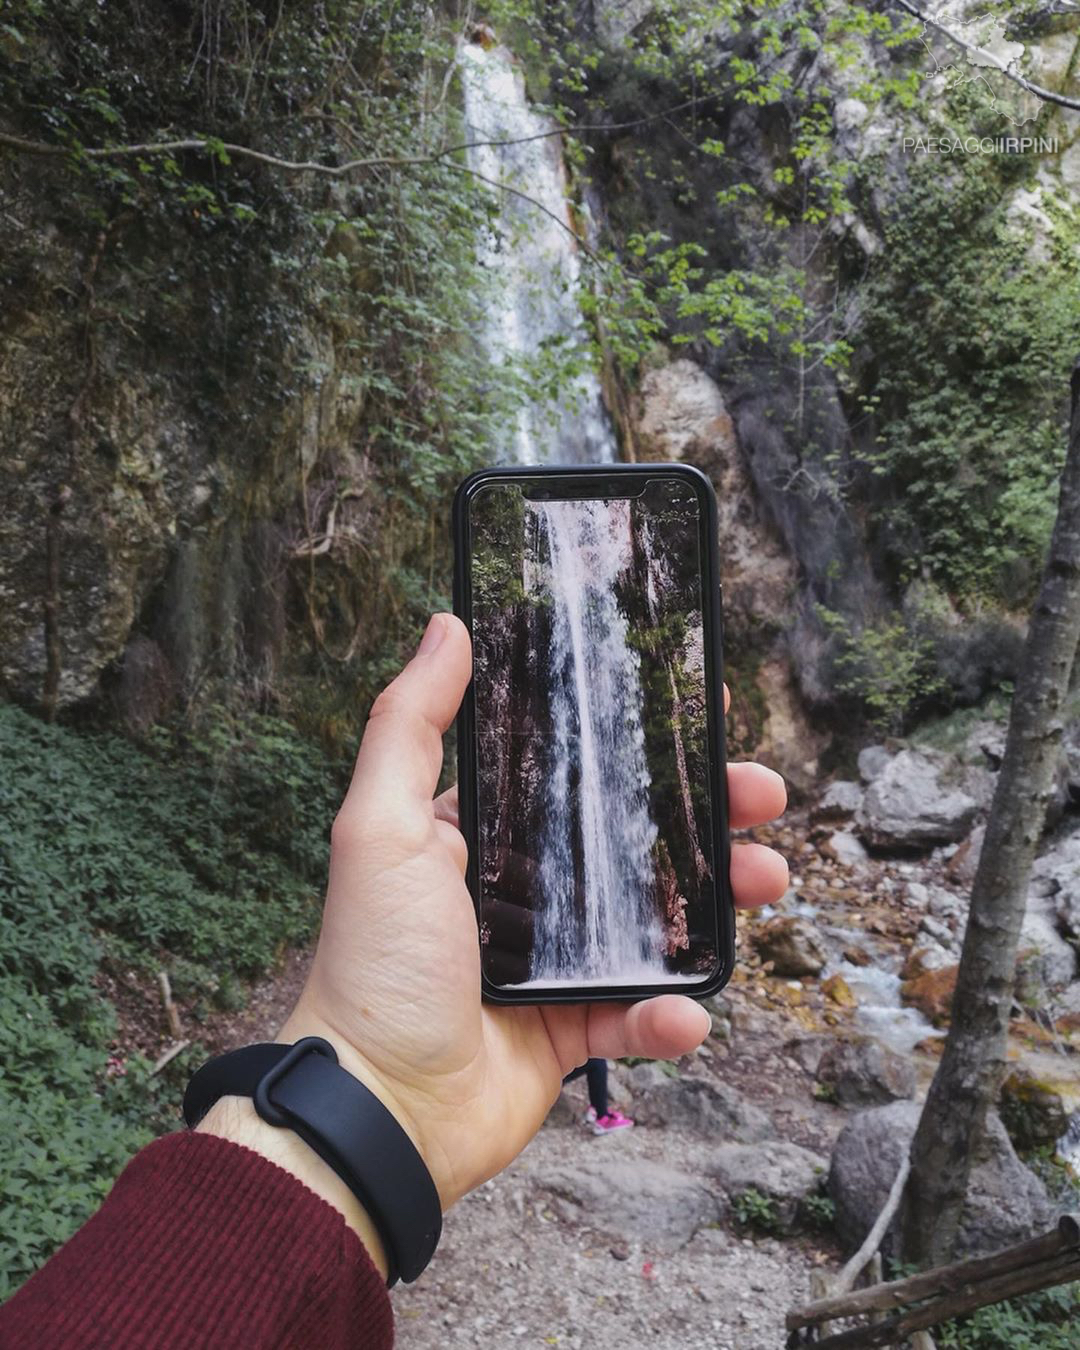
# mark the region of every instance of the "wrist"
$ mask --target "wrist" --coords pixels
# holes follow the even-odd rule
[[[249,1098],[231,1096],[222,1098],[213,1105],[196,1127],[197,1131],[210,1133],[253,1150],[290,1173],[339,1212],[364,1246],[373,1263],[385,1280],[388,1272],[387,1260],[378,1231],[367,1212],[343,1180],[297,1135],[288,1129],[273,1126],[262,1120]]]

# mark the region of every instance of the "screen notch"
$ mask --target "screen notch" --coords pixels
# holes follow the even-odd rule
[[[647,481],[638,475],[609,474],[593,478],[576,475],[562,479],[556,477],[540,480],[523,487],[522,494],[526,499],[538,501],[639,498],[647,489]]]

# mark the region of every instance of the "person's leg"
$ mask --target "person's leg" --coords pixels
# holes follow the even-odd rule
[[[584,1067],[587,1079],[590,1102],[599,1117],[607,1116],[609,1110],[608,1095],[608,1066],[605,1058],[590,1058]]]
[[[562,1080],[564,1085],[569,1083],[579,1078],[586,1073],[587,1065],[580,1065],[574,1069]]]

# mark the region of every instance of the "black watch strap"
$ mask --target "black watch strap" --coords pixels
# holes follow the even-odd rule
[[[337,1055],[330,1043],[318,1037],[307,1037],[293,1044],[261,1043],[230,1052],[207,1062],[192,1076],[183,1101],[183,1115],[189,1127],[194,1127],[222,1095],[252,1096],[259,1115],[270,1124],[289,1128],[297,1134],[338,1174],[368,1212],[383,1241],[388,1265],[388,1284],[414,1281],[431,1259],[441,1234],[441,1207],[437,1189],[417,1149],[391,1113],[365,1085],[338,1065]]]

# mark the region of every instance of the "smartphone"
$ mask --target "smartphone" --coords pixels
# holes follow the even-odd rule
[[[715,494],[706,476],[687,465],[652,464],[543,468],[492,468],[463,481],[454,504],[455,608],[473,635],[473,674],[458,724],[460,821],[469,851],[467,880],[475,902],[480,937],[483,995],[499,1004],[632,999],[669,991],[705,997],[727,982],[734,958],[734,911],[730,892]]]

